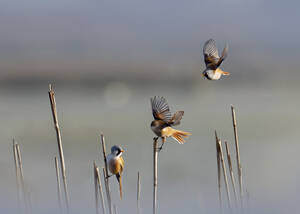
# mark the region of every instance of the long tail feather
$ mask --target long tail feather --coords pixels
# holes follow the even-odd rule
[[[223,73],[221,74],[226,75],[230,75],[230,73],[228,72],[223,71]]]
[[[118,174],[116,174],[117,179],[119,183],[120,198],[122,201],[122,181],[121,176],[118,172]]]
[[[187,136],[191,135],[191,133],[178,130],[174,130],[176,131],[172,134],[172,138],[176,140],[177,142],[181,144],[185,143],[185,142],[184,138],[189,137]]]

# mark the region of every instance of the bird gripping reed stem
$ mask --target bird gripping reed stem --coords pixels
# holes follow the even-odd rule
[[[157,179],[157,175],[158,169],[157,171],[158,151],[158,139],[156,136],[153,140],[153,214],[156,214],[157,212],[157,185],[158,187]]]

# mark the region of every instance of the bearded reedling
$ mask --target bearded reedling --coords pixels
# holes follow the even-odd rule
[[[116,145],[112,147],[111,148],[111,155],[110,153],[107,157],[108,167],[110,172],[114,175],[116,175],[116,177],[119,183],[120,197],[122,200],[122,174],[124,166],[124,160],[121,155],[122,155],[124,151],[120,146],[116,146]]]
[[[220,79],[222,75],[230,75],[230,73],[228,72],[223,71],[220,67],[220,66],[227,56],[228,51],[228,47],[227,43],[225,47],[223,50],[221,57],[219,56],[217,46],[216,48],[216,43],[213,39],[209,39],[209,40],[205,42],[203,49],[204,60],[206,65],[206,69],[201,74],[209,80],[218,80]]]
[[[178,130],[172,128],[172,126],[174,126],[179,125],[183,115],[184,115],[184,111],[177,111],[172,117],[169,107],[165,98],[163,97],[156,96],[153,98],[151,98],[151,102],[152,112],[154,119],[151,123],[151,128],[154,133],[159,137],[162,139],[162,144],[159,150],[161,150],[163,145],[165,142],[167,137],[171,137],[177,141],[177,142],[181,144],[185,143],[184,138],[190,135],[191,135],[191,133]]]

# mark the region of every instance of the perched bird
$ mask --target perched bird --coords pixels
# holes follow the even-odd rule
[[[167,137],[171,137],[177,141],[177,142],[181,144],[185,143],[184,138],[190,135],[191,135],[191,133],[178,130],[172,128],[172,126],[174,126],[179,125],[183,115],[184,115],[184,111],[177,111],[172,117],[169,107],[165,98],[163,97],[159,97],[155,96],[154,98],[151,98],[151,102],[152,112],[154,119],[151,123],[151,128],[154,133],[159,137],[161,137],[162,141],[162,146],[160,147],[160,151],[161,149],[166,140]]]
[[[122,198],[122,174],[124,166],[124,160],[121,156],[124,151],[120,146],[117,146],[115,145],[111,147],[111,154],[108,155],[107,158],[108,167],[110,172],[114,175],[116,175],[116,177],[119,183],[120,195],[121,200]]]
[[[224,72],[224,71],[220,69],[220,66],[227,56],[228,49],[228,45],[226,44],[225,48],[223,50],[221,57],[219,56],[217,46],[216,48],[216,43],[213,39],[209,39],[209,40],[205,42],[203,49],[204,59],[206,65],[206,69],[202,73],[207,79],[212,80],[216,80],[220,79],[222,75],[230,75],[230,73],[228,72]]]

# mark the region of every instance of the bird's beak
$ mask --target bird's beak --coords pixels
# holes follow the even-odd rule
[[[121,152],[126,152],[123,150],[121,150]]]

